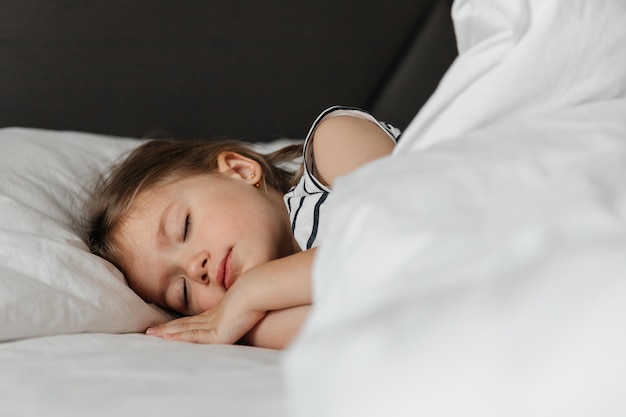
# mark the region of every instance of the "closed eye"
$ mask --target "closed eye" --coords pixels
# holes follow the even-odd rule
[[[188,312],[189,302],[187,285],[187,282],[184,278],[183,280],[183,300],[184,310]]]
[[[187,214],[185,218],[185,222],[183,230],[183,241],[184,243],[187,239],[189,232],[191,221],[191,213],[187,213]]]

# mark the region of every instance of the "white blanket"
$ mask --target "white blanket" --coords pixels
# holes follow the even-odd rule
[[[315,306],[309,321],[284,362],[293,416],[557,416],[626,415],[626,360],[626,79],[626,3],[621,0],[460,0],[455,3],[453,14],[461,54],[430,101],[405,132],[393,156],[366,166],[340,180],[335,188],[335,205],[330,216],[332,234],[320,249],[314,271]]]

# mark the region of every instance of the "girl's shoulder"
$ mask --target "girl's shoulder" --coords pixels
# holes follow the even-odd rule
[[[337,106],[327,109],[316,119],[307,136],[304,147],[304,158],[306,167],[323,185],[332,187],[335,179],[352,171],[368,162],[390,154],[401,131],[388,124],[381,122],[365,111],[355,108]]]

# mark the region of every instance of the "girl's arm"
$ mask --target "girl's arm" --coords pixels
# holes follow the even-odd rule
[[[335,179],[356,169],[366,163],[390,154],[395,146],[394,140],[374,122],[354,116],[338,116],[325,119],[319,124],[314,133],[313,147],[315,156],[316,177],[328,186],[333,186]]]
[[[297,335],[308,315],[311,307],[310,305],[305,305],[275,311],[271,311],[245,335],[237,342],[242,344],[273,349],[284,349],[288,347]]]
[[[306,308],[294,308],[311,304],[311,272],[313,259],[316,249],[312,249],[269,262],[250,269],[240,276],[224,296],[221,302],[216,307],[196,316],[185,317],[148,329],[148,334],[176,340],[200,343],[216,343],[231,344],[236,342],[258,324],[256,328],[246,336],[256,346],[281,348],[286,346],[294,336],[304,319]]]

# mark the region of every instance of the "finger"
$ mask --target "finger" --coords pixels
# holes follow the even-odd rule
[[[179,319],[163,324],[151,327],[146,330],[146,334],[158,336],[162,336],[167,333],[175,333],[183,331],[186,331],[201,327],[204,324],[193,317],[188,317],[183,319]]]
[[[200,329],[193,329],[191,330],[173,333],[167,333],[162,336],[164,339],[173,340],[184,342],[196,343],[209,344],[217,343],[219,342],[214,331],[210,330]]]

